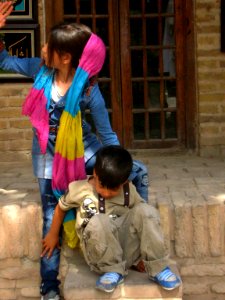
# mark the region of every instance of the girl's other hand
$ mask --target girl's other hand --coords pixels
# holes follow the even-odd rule
[[[52,232],[48,232],[48,233],[42,241],[42,250],[41,257],[44,257],[46,254],[48,259],[51,257],[54,250],[56,248],[60,249],[59,237],[52,234],[50,233]]]

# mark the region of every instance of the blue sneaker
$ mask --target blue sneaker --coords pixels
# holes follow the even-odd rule
[[[114,272],[109,272],[99,277],[99,278],[96,283],[96,288],[102,291],[110,293],[114,291],[116,287],[124,281],[124,279],[122,275],[118,273]]]
[[[52,291],[49,292],[43,296],[42,295],[41,300],[60,300],[60,296],[56,293],[58,292]]]
[[[149,278],[151,279],[157,283],[163,288],[167,290],[172,290],[180,286],[181,285],[181,281],[179,277],[175,274],[173,273],[169,267],[166,267],[166,268],[157,274],[153,277]]]

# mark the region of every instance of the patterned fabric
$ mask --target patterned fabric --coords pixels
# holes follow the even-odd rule
[[[86,178],[84,158],[84,148],[82,138],[81,115],[79,103],[81,96],[89,78],[95,75],[101,70],[105,57],[105,46],[101,39],[96,35],[92,33],[84,49],[77,69],[70,88],[66,96],[66,105],[61,117],[59,129],[57,136],[53,164],[53,171],[52,186],[55,196],[59,199],[65,192],[70,182]],[[45,66],[43,66],[36,78],[32,88],[24,103],[22,113],[29,116],[33,127],[36,128],[38,139],[42,153],[46,152],[49,134],[49,115],[48,110],[51,98],[51,91],[53,80],[53,71],[51,71]],[[72,210],[67,213],[64,222],[64,228],[68,245],[72,248],[76,246],[77,241],[77,237],[75,233],[75,217]]]

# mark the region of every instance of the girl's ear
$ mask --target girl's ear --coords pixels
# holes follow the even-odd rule
[[[64,55],[63,53],[62,60],[63,64],[70,64],[72,59],[72,57],[70,53],[65,53]]]

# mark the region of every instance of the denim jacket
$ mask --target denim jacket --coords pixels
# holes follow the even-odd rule
[[[102,145],[107,146],[105,145],[119,144],[117,136],[113,131],[110,124],[107,110],[105,106],[105,102],[99,88],[98,84],[94,84],[89,97],[84,94],[80,102],[80,106],[82,117],[82,123],[85,161],[86,162],[97,152]],[[45,154],[41,153],[34,127],[33,127],[34,136],[33,134],[32,155],[33,167],[35,176],[39,178],[45,178],[52,179],[52,167],[56,135],[50,132],[49,135],[47,150]],[[10,71],[24,75],[34,79],[40,68],[41,60],[40,58],[18,58],[14,56],[10,56],[6,50],[3,50],[0,54],[0,68],[4,70]],[[63,96],[58,103],[52,101],[49,110],[49,126],[59,126],[60,117],[65,106],[65,101]],[[91,126],[85,119],[85,113],[88,109],[92,118],[97,136],[93,131]]]

